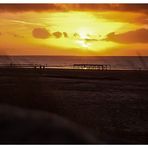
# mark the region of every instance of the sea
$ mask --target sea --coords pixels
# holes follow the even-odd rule
[[[22,64],[37,64],[46,65],[48,69],[49,68],[71,68],[75,64],[107,64],[111,65],[111,69],[114,70],[148,70],[148,56],[0,56],[0,64]]]

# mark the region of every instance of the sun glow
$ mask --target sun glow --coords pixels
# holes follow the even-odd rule
[[[81,39],[85,39],[89,37],[87,35],[86,32],[80,32],[79,34]]]
[[[84,41],[83,40],[79,40],[75,42],[79,44],[77,45],[81,45],[80,46],[85,48],[89,48],[90,45]]]
[[[1,43],[0,45],[0,49],[6,48],[9,54],[41,54],[43,53],[51,55],[55,54],[60,55],[80,55],[90,53],[87,51],[100,55],[100,52],[110,53],[110,50],[115,50],[120,47],[120,43],[105,39],[111,33],[116,33],[114,34],[122,33],[138,29],[141,25],[132,22],[133,14],[130,13],[129,12],[127,18],[125,13],[124,18],[120,17],[122,13],[120,12],[98,12],[100,11],[94,12],[80,11],[58,12],[52,12],[34,12],[12,13],[1,13],[0,23],[1,27],[0,34]],[[34,29],[40,29],[40,32],[38,32],[37,36],[32,33]],[[138,14],[134,14],[133,22],[136,19],[140,19]],[[134,44],[133,48],[138,47]],[[146,49],[146,46],[143,46],[143,49]],[[9,45],[7,44],[9,40]]]
[[[93,28],[92,28],[88,26],[89,27],[82,27],[84,28],[80,27],[81,28],[77,29],[78,34],[79,33],[81,39],[85,39],[90,38],[90,35],[95,34],[95,31],[93,31]]]

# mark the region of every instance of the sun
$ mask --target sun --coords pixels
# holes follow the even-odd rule
[[[85,49],[90,47],[90,44],[86,42],[86,39],[90,39],[89,34],[92,33],[91,29],[90,28],[82,28],[78,29],[79,38],[76,42],[80,47],[85,48]]]
[[[80,27],[77,31],[79,34],[81,39],[88,39],[90,34],[94,34],[93,28],[91,27]]]
[[[87,39],[88,37],[89,36],[85,33],[84,32],[80,32],[79,34],[81,39]]]
[[[89,48],[90,45],[83,40],[80,40],[76,41],[78,45],[79,45],[84,48]]]

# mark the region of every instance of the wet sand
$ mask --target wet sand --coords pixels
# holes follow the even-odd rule
[[[147,143],[148,131],[148,71],[113,71],[81,70],[51,69],[47,70],[23,69],[6,69],[2,68],[0,71],[0,103],[5,103],[10,104],[24,108],[35,109],[55,113],[72,121],[92,131],[103,144],[143,144]]]

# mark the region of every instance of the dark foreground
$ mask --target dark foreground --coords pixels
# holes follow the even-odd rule
[[[107,71],[73,70],[63,70],[53,69],[45,70],[23,69],[0,69],[0,103],[3,104],[3,103],[18,106],[22,108],[35,109],[57,114],[62,117],[74,122],[82,127],[90,130],[98,139],[98,143],[105,144],[147,144],[148,132],[148,71]]]

